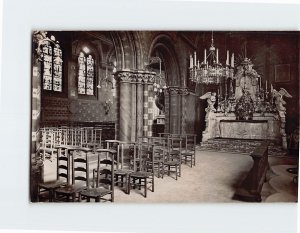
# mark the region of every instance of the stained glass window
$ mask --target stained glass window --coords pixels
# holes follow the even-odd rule
[[[92,56],[90,55],[87,57],[85,56],[83,52],[82,51],[79,55],[78,60],[79,69],[78,80],[78,94],[94,95],[94,80],[95,76],[94,67],[94,60]]]
[[[47,42],[43,47],[43,89],[46,90],[51,90],[59,92],[62,92],[62,62],[63,64],[62,55],[62,51],[59,46],[58,42]]]

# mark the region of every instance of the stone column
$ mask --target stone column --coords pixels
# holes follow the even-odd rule
[[[42,180],[43,168],[43,162],[41,159],[39,149],[40,151],[40,139],[41,135],[40,130],[41,105],[41,88],[42,90],[41,82],[42,84],[41,75],[41,63],[39,59],[39,52],[31,54],[33,55],[32,64],[32,93],[31,97],[32,101],[31,108],[32,115],[31,124],[31,131],[32,137],[31,142],[30,165],[30,200],[35,203],[38,199],[38,183]],[[37,42],[37,38],[33,37],[33,41]],[[32,51],[36,51],[34,46]]]
[[[143,106],[143,113],[144,111],[143,118],[143,136],[148,136],[148,76],[146,75],[144,75],[144,82],[143,95],[144,99]]]
[[[164,132],[166,133],[170,133],[170,99],[169,90],[165,89],[167,90],[164,90],[165,104],[165,110],[164,108],[165,112],[164,112],[165,114],[165,125]]]
[[[130,141],[131,139],[131,83],[130,85],[131,77],[131,73],[127,71],[120,71],[118,74],[118,78],[120,89],[120,94],[119,98],[120,102],[119,129],[119,139],[122,141]]]
[[[136,138],[143,136],[143,85],[142,87],[143,75],[141,74],[137,74],[137,78],[136,96]]]
[[[152,137],[153,134],[152,133],[153,117],[154,119],[153,114],[154,94],[153,85],[155,73],[153,74],[149,74],[148,83],[148,136],[151,137]]]
[[[180,129],[180,125],[178,125],[178,118],[180,113],[178,111],[178,91],[179,91],[178,87],[169,87],[170,101],[170,114],[169,118],[170,120],[170,133],[179,133]]]
[[[136,134],[137,114],[137,110],[136,105],[137,105],[136,85],[136,79],[137,75],[135,74],[134,73],[131,77],[131,141],[136,141]]]
[[[181,124],[181,129],[180,133],[183,134],[187,133],[186,132],[186,119],[187,111],[187,107],[186,105],[188,104],[186,100],[187,100],[188,91],[187,88],[182,88],[181,87],[179,95],[180,93],[181,109],[181,113],[180,111],[181,117],[180,116]]]
[[[32,136],[31,153],[32,157],[31,159],[35,160],[35,161],[39,159],[39,150],[40,144],[39,146],[40,138],[40,125],[41,103],[41,63],[34,58],[33,58],[32,81],[32,123],[31,127],[32,132]]]

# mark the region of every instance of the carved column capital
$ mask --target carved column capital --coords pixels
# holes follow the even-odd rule
[[[137,83],[141,83],[140,84],[143,82],[144,76],[142,73],[138,73],[137,75],[136,73],[136,79]]]
[[[188,95],[189,93],[187,88],[185,87],[181,88],[179,88],[178,93],[180,95]]]
[[[178,95],[179,93],[179,89],[180,91],[179,87],[169,87],[168,89],[168,93],[171,95]]]
[[[137,81],[137,74],[132,73],[130,77],[130,82],[132,83],[136,83]]]
[[[132,73],[129,71],[119,71],[117,74],[117,80],[121,82],[129,82],[131,81],[131,77]]]

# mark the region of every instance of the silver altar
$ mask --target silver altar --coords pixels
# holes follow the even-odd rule
[[[271,84],[268,92],[267,80],[265,83],[265,88],[262,87],[261,78],[253,68],[253,64],[250,59],[245,58],[237,68],[237,71],[233,78],[229,78],[225,80],[225,93],[222,97],[218,88],[218,94],[215,92],[208,92],[199,98],[202,99],[207,99],[206,118],[205,116],[206,125],[205,129],[202,133],[202,142],[207,141],[208,139],[221,137],[222,138],[249,139],[264,139],[273,140],[279,142],[285,150],[287,147],[287,142],[285,128],[285,115],[286,113],[284,105],[286,104],[282,97],[292,97],[285,89],[281,88],[280,91],[276,91]]]

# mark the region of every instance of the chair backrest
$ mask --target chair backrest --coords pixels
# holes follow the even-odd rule
[[[87,152],[86,150],[78,149],[74,149],[72,155],[72,184],[82,181],[84,182],[83,186],[89,187],[89,163],[88,159]]]
[[[99,145],[99,146],[97,147],[102,148],[102,128],[98,127],[95,127],[94,130],[94,143],[100,144]]]
[[[131,142],[118,141],[117,154],[116,162],[117,161],[116,169],[133,169],[132,164],[134,148],[135,143]]]
[[[195,151],[196,143],[196,139],[197,135],[195,134],[184,134],[183,137],[184,137],[184,141],[183,146],[185,150],[188,150]]]
[[[177,160],[181,161],[182,157],[181,153],[182,151],[182,144],[183,138],[181,137],[175,137],[173,136],[168,138],[168,160]]]
[[[167,137],[171,134],[169,133],[159,133],[159,135],[158,133],[159,137]]]
[[[42,134],[41,133],[42,137],[41,147],[46,148],[50,148],[51,150],[54,146],[54,133],[53,129],[49,128],[44,128],[41,130]]]
[[[116,154],[116,150],[106,149],[99,149],[97,150],[98,156],[97,170],[96,183],[96,187],[100,187],[102,186],[109,189],[113,192],[114,192],[114,165],[115,163],[114,158],[114,154]]]
[[[66,179],[66,181],[69,185],[69,175],[70,163],[69,158],[62,153],[62,150],[64,150],[60,148],[59,150],[58,148],[57,161],[57,180],[60,180],[61,177],[65,179]]]
[[[136,161],[135,159],[136,167],[136,171],[149,171],[154,172],[154,147],[152,144],[146,143],[137,143],[136,146]]]

